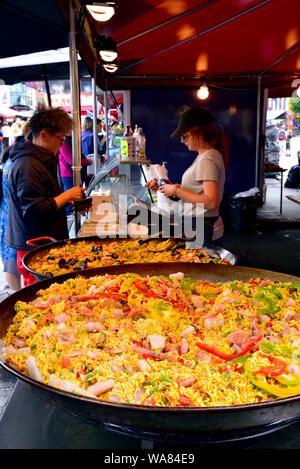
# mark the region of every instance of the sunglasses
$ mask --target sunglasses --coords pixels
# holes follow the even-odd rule
[[[62,145],[64,143],[65,137],[60,136],[62,135],[55,134],[51,134],[51,136],[59,140],[60,140],[60,145]]]

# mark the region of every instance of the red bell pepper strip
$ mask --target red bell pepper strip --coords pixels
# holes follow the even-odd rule
[[[64,356],[62,356],[62,368],[67,368],[71,366],[71,361],[70,357]]]
[[[179,397],[179,404],[182,406],[188,406],[192,404],[192,402],[187,396],[183,395],[180,394]]]
[[[96,295],[92,296],[86,296],[80,297],[76,300],[79,301],[88,301],[90,300],[103,298],[122,299],[126,300],[128,299],[127,295],[114,292],[106,293],[102,292],[104,293],[97,293]]]
[[[154,360],[155,361],[159,361],[159,358],[149,355],[151,354],[144,353],[143,355],[142,353],[142,358],[147,360],[148,359]]]
[[[146,281],[144,280],[138,279],[134,281],[134,283],[135,287],[141,291],[145,292],[149,291],[147,289]],[[145,288],[142,287],[145,286]]]
[[[203,285],[212,287],[220,289],[218,288],[220,288],[219,285],[217,285],[213,283],[207,281],[199,280],[198,279],[198,284],[202,284]]]
[[[247,282],[251,285],[252,285],[256,286],[259,285],[259,282],[255,280],[250,280]]]
[[[137,279],[134,283],[137,289],[141,291],[145,294],[146,297],[151,297],[159,299],[165,300],[165,298],[161,296],[157,295],[153,292],[146,287],[145,283],[138,280]],[[144,285],[146,288],[143,288]]]
[[[167,400],[170,405],[172,405],[173,400],[172,399],[168,393],[166,392],[165,391],[164,396]]]
[[[233,354],[228,354],[221,351],[220,351],[213,346],[211,346],[207,344],[196,342],[196,344],[199,348],[220,358],[224,360],[232,360],[239,357],[244,355],[253,348],[259,343],[263,336],[261,335],[259,336],[258,336],[253,340],[248,343],[240,352]]]
[[[266,367],[263,367],[253,373],[254,374],[261,374],[265,376],[279,376],[284,373],[285,369],[287,365],[284,361],[281,360],[271,356],[263,354],[259,354],[264,358],[268,358],[270,362],[275,364],[275,367],[270,366]]]
[[[135,280],[134,284],[138,290],[142,291],[145,295],[146,297],[151,298],[159,299],[167,302],[172,304],[174,307],[179,309],[182,311],[184,310],[186,305],[183,303],[177,300],[172,300],[167,297],[159,296],[161,295],[156,295],[155,293],[148,289],[143,288],[143,286],[146,286],[146,282],[142,280]]]

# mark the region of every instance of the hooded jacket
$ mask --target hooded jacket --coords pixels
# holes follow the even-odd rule
[[[20,142],[13,145],[10,150],[10,158],[13,163],[9,177],[9,189],[10,195],[6,243],[10,246],[20,250],[27,250],[31,248],[26,244],[27,240],[43,236],[48,236],[57,239],[63,239],[68,238],[68,234],[66,213],[64,207],[58,209],[54,198],[62,192],[57,179],[57,166],[58,160],[53,153],[48,152],[32,143],[24,143]]]

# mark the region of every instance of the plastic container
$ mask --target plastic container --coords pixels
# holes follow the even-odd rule
[[[135,160],[136,158],[136,138],[132,136],[124,136],[120,138],[121,144],[121,151],[120,158],[123,160]]]

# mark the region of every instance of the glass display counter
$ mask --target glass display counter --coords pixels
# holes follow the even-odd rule
[[[95,190],[110,191],[113,203],[118,203],[119,195],[125,195],[132,196],[143,202],[150,203],[154,202],[152,193],[145,185],[146,180],[144,174],[143,165],[149,165],[151,160],[143,160],[139,161],[135,160],[121,160],[117,152],[116,154],[110,156],[109,160],[101,166],[100,170],[94,175],[89,184],[86,194],[88,197]]]
[[[129,223],[136,218],[138,209],[141,207],[147,212],[147,219],[145,224],[148,225],[148,213],[153,209],[155,196],[145,185],[146,180],[144,171],[145,165],[150,165],[150,160],[121,160],[118,152],[117,152],[110,156],[107,162],[103,164],[98,172],[94,175],[89,184],[86,193],[87,197],[93,197],[93,202],[92,209],[87,216],[81,216],[81,227],[78,234],[78,237],[99,235],[100,226],[105,219],[106,227],[102,227],[105,231],[113,229],[114,220],[114,211],[116,215],[115,223],[119,225],[119,213],[124,214],[124,206],[128,213],[127,221]],[[99,201],[108,202],[109,206],[108,213],[102,217],[102,211],[106,208],[103,206],[99,209]],[[130,211],[129,207],[136,207]],[[134,214],[130,215],[129,212]]]

